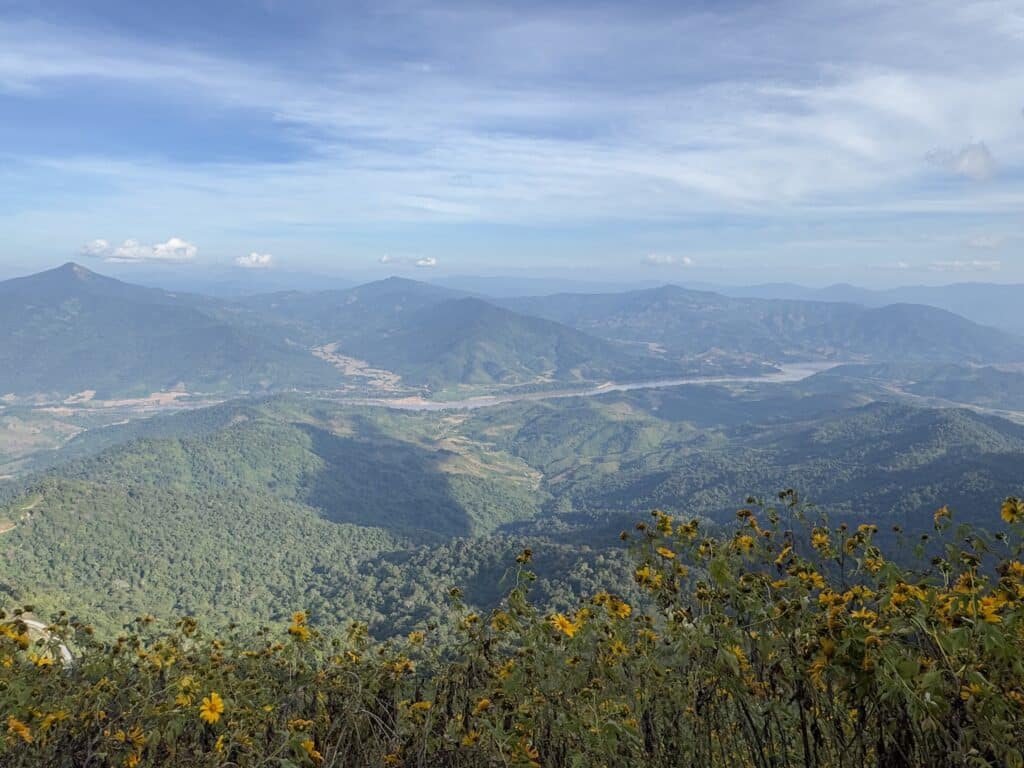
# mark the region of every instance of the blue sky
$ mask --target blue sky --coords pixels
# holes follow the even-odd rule
[[[133,0],[0,3],[0,275],[32,270],[75,259],[99,269],[161,263],[176,271],[220,267],[415,276],[524,273],[635,280],[893,284],[1024,280],[1024,2],[668,2],[215,2],[140,3]]]

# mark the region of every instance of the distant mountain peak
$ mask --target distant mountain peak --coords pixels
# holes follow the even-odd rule
[[[54,270],[59,274],[67,275],[80,280],[88,280],[97,277],[97,274],[85,267],[75,262],[68,262]]]

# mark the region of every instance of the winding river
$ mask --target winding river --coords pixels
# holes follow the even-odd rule
[[[438,401],[417,397],[389,398],[338,398],[335,402],[350,405],[377,407],[413,411],[432,411],[469,410],[527,401],[538,401],[574,397],[591,397],[609,393],[646,389],[656,389],[687,385],[707,385],[753,383],[790,383],[799,381],[842,364],[834,362],[800,362],[796,363],[778,364],[778,372],[760,375],[674,378],[620,383],[608,382],[588,389],[570,390],[558,390],[502,395],[477,396],[459,400]]]

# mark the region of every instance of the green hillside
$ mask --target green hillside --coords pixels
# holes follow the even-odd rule
[[[404,279],[392,278],[347,290],[308,294],[283,294],[251,298],[246,305],[280,321],[294,323],[320,344],[337,343],[339,352],[401,375],[404,384],[429,387],[436,390],[450,384],[483,385],[515,385],[535,382],[654,378],[679,374],[684,367],[642,348],[609,342],[552,321],[523,315],[452,290]]]
[[[282,614],[282,605],[303,604],[330,622],[365,616],[380,637],[404,631],[420,619],[441,620],[432,585],[461,583],[470,604],[484,609],[498,599],[510,552],[529,545],[539,554],[539,594],[546,605],[564,606],[608,575],[622,592],[632,589],[615,536],[652,508],[726,522],[750,494],[769,498],[784,487],[813,487],[813,501],[836,520],[873,521],[927,531],[935,507],[947,502],[964,521],[984,521],[994,501],[1019,491],[1024,427],[964,411],[927,409],[882,403],[861,405],[858,393],[822,396],[793,385],[751,390],[691,386],[510,405],[471,412],[419,413],[348,407],[297,395],[237,403],[84,433],[64,453],[71,461],[6,486],[0,517],[15,525],[0,537],[0,588],[10,601],[65,607],[109,628],[134,612],[191,613],[214,620],[268,621]]]
[[[878,385],[894,385],[903,391],[919,396],[1006,410],[1024,410],[1024,372],[1017,368],[1005,369],[989,366],[971,366],[951,364],[908,364],[893,363],[873,365],[843,365],[815,375],[814,379],[826,388],[835,386],[837,381],[860,382]]]
[[[72,263],[51,271],[0,283],[0,394],[62,396],[93,389],[99,398],[144,396],[157,391],[175,389],[204,392],[237,392],[295,386],[326,386],[338,380],[336,371],[291,339],[283,328],[241,313],[217,301],[134,286],[100,276]]]

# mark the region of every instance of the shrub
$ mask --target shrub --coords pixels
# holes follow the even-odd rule
[[[635,579],[647,598],[634,606],[604,591],[569,612],[544,616],[528,600],[531,552],[523,551],[515,565],[516,583],[501,607],[483,616],[462,605],[457,588],[449,594],[456,641],[442,644],[430,626],[400,641],[374,645],[360,623],[339,634],[319,631],[298,611],[288,627],[210,635],[191,618],[163,631],[151,617],[140,618],[114,642],[97,641],[87,628],[58,615],[44,636],[34,638],[19,613],[0,626],[0,696],[5,720],[0,760],[10,766],[268,765],[281,766],[752,766],[1021,766],[1024,725],[1024,565],[1021,561],[1024,502],[1009,498],[1001,508],[1002,528],[995,536],[955,525],[947,508],[935,513],[935,534],[891,556],[881,550],[875,525],[833,526],[812,517],[791,491],[774,507],[755,505],[739,511],[734,530],[712,534],[695,521],[679,521],[657,510],[630,535],[636,555]],[[61,662],[62,641],[76,653],[71,664]]]

